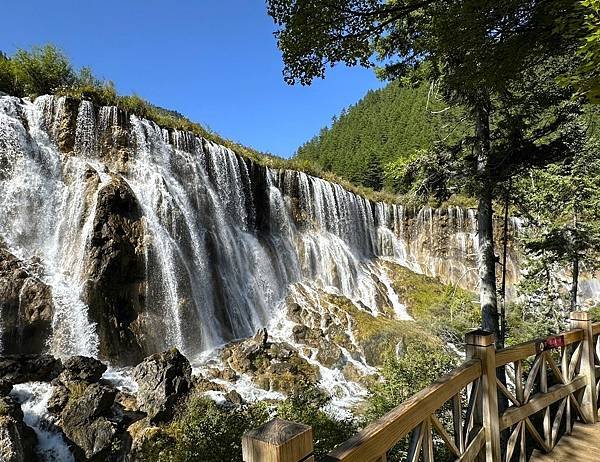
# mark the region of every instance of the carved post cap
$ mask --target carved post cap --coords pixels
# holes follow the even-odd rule
[[[244,434],[242,441],[243,462],[297,462],[312,461],[313,445],[313,429],[309,426],[276,418],[257,428],[249,431]]]
[[[469,332],[465,335],[465,342],[467,345],[480,346],[490,346],[495,344],[495,335],[487,331],[480,329],[478,329],[473,331]]]
[[[591,320],[591,316],[589,312],[585,311],[574,311],[570,313],[570,318],[571,320],[584,321],[589,321]]]

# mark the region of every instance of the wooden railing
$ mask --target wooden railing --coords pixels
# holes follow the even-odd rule
[[[434,462],[441,447],[457,461],[483,460],[493,462],[517,460],[525,462],[533,447],[550,453],[561,437],[570,434],[575,419],[590,425],[597,421],[600,368],[600,323],[592,323],[587,312],[572,312],[571,317],[571,330],[558,335],[496,350],[493,335],[483,331],[473,331],[465,337],[467,361],[450,373],[415,395],[340,445],[327,455],[325,460],[331,462],[386,462],[388,455],[403,439],[407,438],[405,459],[410,462]],[[275,419],[243,436],[243,461],[248,462],[314,462],[312,429],[304,425]]]

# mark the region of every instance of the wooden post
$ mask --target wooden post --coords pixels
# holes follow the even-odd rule
[[[251,430],[244,434],[242,441],[243,462],[314,462],[313,449],[313,438],[312,427],[279,419],[273,419],[257,429]]]
[[[594,348],[591,317],[588,312],[579,311],[577,312],[571,312],[571,329],[583,329],[584,337],[581,343],[581,360],[579,373],[586,377],[586,386],[583,392],[581,407],[586,423],[592,424],[598,421],[597,414],[597,394],[595,382],[595,371]]]
[[[501,462],[501,456],[497,386],[496,377],[496,361],[495,338],[493,334],[482,330],[477,330],[466,334],[465,338],[467,359],[481,359],[482,375],[480,381],[480,395],[477,401],[474,417],[474,424],[484,428],[485,436],[485,462]]]

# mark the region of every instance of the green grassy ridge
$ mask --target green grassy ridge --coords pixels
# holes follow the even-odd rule
[[[400,195],[385,189],[371,187],[356,181],[333,168],[325,168],[318,156],[298,155],[290,159],[285,159],[272,154],[259,151],[228,139],[175,111],[156,106],[137,95],[118,95],[113,82],[95,77],[89,68],[74,70],[68,58],[52,44],[40,47],[34,47],[29,50],[18,50],[12,57],[8,57],[0,51],[0,91],[19,97],[34,97],[44,94],[52,94],[71,97],[77,100],[88,100],[99,106],[116,106],[132,114],[151,120],[162,128],[186,131],[229,148],[239,155],[268,168],[300,171],[315,177],[338,184],[348,191],[361,196],[373,202],[395,203],[410,206],[423,206],[426,202],[411,195]],[[457,195],[449,199],[444,205],[463,205],[469,201]],[[364,100],[377,96],[378,92],[370,92]],[[401,89],[402,94],[412,94],[413,89]],[[398,84],[392,84],[383,90],[388,91],[396,88]],[[431,206],[440,206],[440,203],[430,202]],[[357,106],[367,103],[359,102]],[[410,144],[416,142],[411,138]]]

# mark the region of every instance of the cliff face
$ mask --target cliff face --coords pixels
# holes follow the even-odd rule
[[[175,345],[191,358],[224,342],[249,336],[270,322],[290,293],[290,285],[301,282],[348,299],[372,314],[389,309],[398,313],[406,312],[377,259],[387,259],[450,283],[477,290],[475,212],[456,207],[411,209],[400,205],[371,202],[332,183],[295,171],[270,169],[187,132],[170,131],[113,107],[96,107],[90,103],[44,95],[33,102],[0,96],[0,188],[7,193],[0,197],[0,237],[18,258],[39,260],[39,280],[48,301],[37,318],[43,319],[48,348],[58,355],[87,354],[123,364],[135,363],[144,355]],[[2,310],[1,336],[7,339],[12,325],[28,322],[20,313],[13,305]],[[518,253],[511,246],[508,267],[509,283],[518,279]],[[518,222],[512,220],[511,233],[518,232]]]

